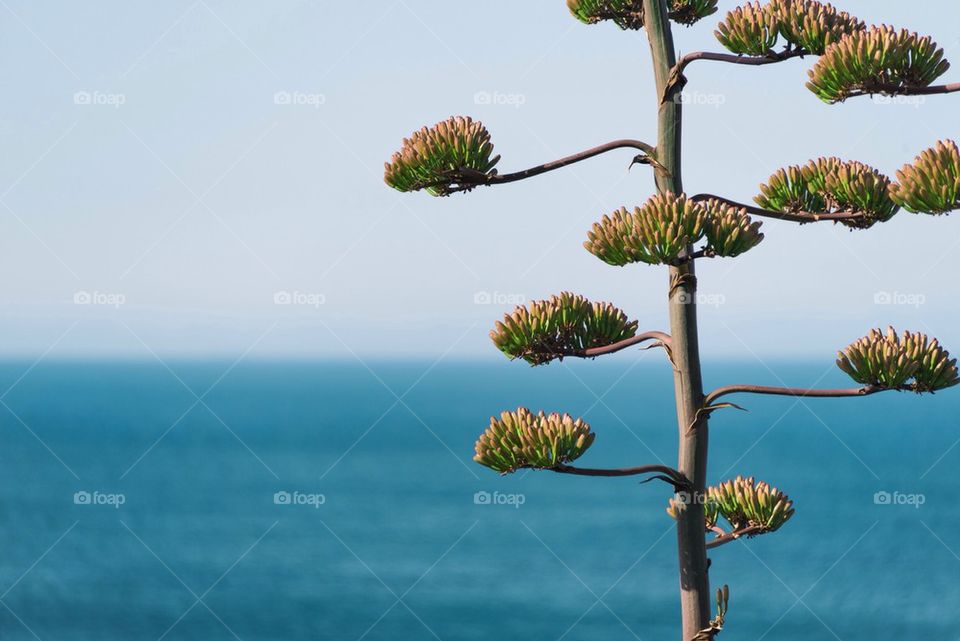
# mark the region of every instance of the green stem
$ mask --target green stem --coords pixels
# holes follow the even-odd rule
[[[678,471],[691,480],[695,492],[705,492],[706,482],[708,437],[707,416],[697,411],[704,405],[697,331],[696,282],[694,262],[690,261],[670,268],[669,310],[671,325],[672,347],[671,353],[675,367],[675,389],[679,436]],[[650,44],[657,87],[658,113],[657,161],[667,170],[656,174],[656,184],[659,192],[682,193],[681,166],[681,141],[682,107],[680,101],[674,99],[679,87],[667,88],[677,59],[665,0],[643,0],[646,29]],[[682,640],[688,641],[708,626],[711,616],[711,599],[707,569],[706,540],[703,505],[695,501],[677,517],[677,525],[682,625]],[[691,246],[686,253],[694,253]]]

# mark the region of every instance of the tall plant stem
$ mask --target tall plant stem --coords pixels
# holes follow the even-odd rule
[[[670,268],[669,311],[671,325],[671,353],[675,368],[675,390],[679,436],[678,471],[691,481],[693,492],[704,493],[706,484],[708,441],[707,417],[697,411],[704,405],[698,342],[696,298],[696,281],[694,260]],[[650,45],[657,88],[658,124],[657,160],[667,171],[655,174],[658,192],[682,193],[681,164],[681,142],[682,104],[674,97],[679,88],[668,88],[676,61],[676,56],[667,9],[667,0],[643,0],[646,29]],[[691,501],[689,507],[678,515],[677,528],[683,641],[689,641],[710,624],[711,608],[703,506],[701,501]]]

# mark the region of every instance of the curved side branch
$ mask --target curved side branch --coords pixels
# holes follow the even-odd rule
[[[723,534],[714,539],[707,541],[706,546],[707,549],[713,549],[734,541],[744,536],[747,536],[761,532],[762,528],[758,526],[749,526],[749,527]]]
[[[704,60],[751,66],[762,66],[777,63],[794,58],[809,55],[810,51],[800,48],[796,48],[776,52],[770,51],[764,56],[749,56],[733,54],[700,51],[687,54],[680,58],[676,64],[671,70],[669,80],[664,90],[663,101],[669,100],[673,92],[680,90],[686,85],[687,80],[684,74],[685,69],[693,62],[699,60]]]
[[[560,465],[548,469],[558,473],[584,476],[603,477],[620,477],[649,474],[659,475],[654,477],[667,481],[676,488],[689,490],[690,482],[682,473],[675,469],[664,465],[649,465],[629,468],[611,469],[602,469],[580,468],[564,465]]]
[[[847,98],[878,94],[897,96],[925,95],[946,94],[960,92],[960,83],[950,83],[952,84],[936,85],[921,87],[903,87],[896,85],[877,85],[866,90],[853,92],[847,96]]]
[[[661,346],[669,351],[671,344],[671,338],[668,334],[658,331],[649,331],[607,346],[587,349],[568,354],[568,356],[584,358],[591,358],[617,352],[630,347],[636,345],[649,341],[656,341],[651,347]]]
[[[796,48],[775,52],[769,52],[764,56],[749,56],[733,54],[710,52],[693,52],[682,56],[675,66],[675,73],[682,73],[688,65],[697,60],[705,60],[752,66],[762,66],[777,63],[794,58],[810,55],[810,51],[800,48]]]
[[[842,221],[857,222],[864,220],[865,214],[857,212],[842,212],[830,214],[820,214],[805,212],[787,213],[764,209],[751,205],[742,203],[726,198],[707,193],[692,195],[691,200],[700,202],[710,200],[716,200],[734,207],[746,209],[749,214],[757,216],[802,224],[829,221],[838,222]]]
[[[871,386],[866,386],[857,388],[837,389],[813,389],[744,385],[731,385],[716,389],[705,397],[704,403],[708,408],[716,400],[724,396],[740,393],[746,393],[762,395],[773,395],[803,398],[827,398],[862,397],[886,391],[904,391],[909,388],[890,388]]]
[[[633,163],[649,164],[658,169],[662,169],[656,158],[656,150],[653,146],[638,140],[620,139],[563,158],[521,171],[504,174],[494,174],[490,175],[466,168],[461,168],[455,172],[458,178],[458,186],[450,191],[467,191],[478,186],[510,183],[529,178],[574,164],[617,149],[630,148],[639,150],[644,153],[634,159]]]

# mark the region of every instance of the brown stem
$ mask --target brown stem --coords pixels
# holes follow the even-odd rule
[[[698,341],[695,260],[671,267],[668,300],[676,408],[678,423],[678,469],[691,483],[691,492],[705,492],[708,451],[708,417],[697,414],[703,403],[703,394]],[[654,176],[658,192],[682,193],[682,101],[675,99],[680,88],[671,73],[677,62],[666,0],[643,0],[645,23],[651,54],[658,98],[658,127],[657,160],[665,170],[655,172]],[[681,640],[688,641],[710,625],[712,596],[709,585],[704,506],[695,501],[677,516],[678,567],[682,624]],[[694,254],[693,247],[686,247],[686,255]],[[691,431],[687,428],[695,422],[698,429]]]
[[[604,347],[591,348],[568,354],[568,356],[584,358],[591,358],[617,352],[630,347],[644,342],[653,340],[669,350],[671,342],[671,338],[668,334],[658,331],[649,331]]]
[[[673,485],[687,489],[691,486],[689,480],[681,473],[675,469],[662,465],[649,465],[629,468],[611,469],[602,469],[580,468],[564,465],[558,465],[550,470],[559,473],[585,476],[604,477],[621,477],[648,474],[661,474],[669,478]]]
[[[865,219],[865,214],[857,212],[842,212],[826,214],[820,214],[805,212],[787,213],[768,210],[722,197],[707,193],[692,195],[691,200],[701,202],[709,200],[715,200],[737,208],[742,208],[752,215],[803,224],[808,223],[832,221],[837,222],[843,221],[852,222],[859,222]]]
[[[789,49],[779,52],[770,52],[764,56],[747,56],[732,54],[708,52],[693,52],[682,57],[670,70],[669,79],[661,94],[663,103],[670,100],[672,94],[682,89],[687,83],[684,71],[688,65],[697,60],[703,60],[723,62],[742,65],[761,66],[781,62],[792,58],[805,56],[811,53],[801,48]]]
[[[482,185],[489,185],[509,183],[529,178],[552,171],[586,160],[610,151],[625,148],[632,148],[644,152],[646,158],[655,163],[656,151],[654,147],[639,140],[620,139],[550,162],[521,171],[505,174],[487,174],[466,168],[462,168],[456,172],[458,180],[457,187],[449,191],[466,191]]]
[[[731,394],[742,393],[765,395],[774,395],[805,398],[834,398],[867,396],[881,392],[894,390],[901,391],[907,391],[908,387],[894,388],[889,388],[874,386],[866,386],[857,388],[837,389],[812,389],[746,385],[731,385],[716,389],[706,396],[704,400],[705,407],[709,407],[715,401],[720,398]]]
[[[946,94],[960,92],[960,83],[950,83],[952,84],[925,86],[927,87],[904,87],[897,85],[878,85],[851,93],[846,97],[855,97],[878,94],[891,95],[923,95]]]
[[[674,74],[682,74],[685,68],[694,61],[703,60],[723,62],[742,65],[759,66],[777,63],[794,58],[810,55],[810,51],[800,48],[776,52],[770,52],[764,56],[748,56],[732,54],[709,52],[693,52],[685,55],[676,63]]]
[[[734,541],[744,536],[761,532],[764,528],[757,526],[750,526],[745,528],[724,534],[707,542],[705,547],[708,549],[713,549]]]

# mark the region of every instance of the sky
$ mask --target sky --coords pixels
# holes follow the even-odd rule
[[[461,113],[483,121],[493,136],[502,172],[520,170],[621,137],[654,141],[656,100],[645,33],[575,22],[561,0],[492,1],[481,5],[422,0],[331,2],[327,0],[190,0],[59,3],[0,0],[0,141],[0,358],[499,358],[487,335],[494,322],[516,304],[566,290],[615,303],[647,329],[666,329],[666,268],[637,265],[614,269],[581,248],[590,224],[621,206],[638,206],[654,193],[651,174],[644,166],[628,171],[630,150],[616,152],[535,179],[443,198],[394,192],[382,183],[383,164],[413,130]],[[959,345],[960,219],[902,214],[870,231],[767,221],[765,242],[741,258],[700,261],[701,345],[707,358],[799,357],[831,362],[835,352],[873,327],[890,324],[938,335],[947,346]],[[828,107],[804,87],[812,58],[757,68],[699,61],[689,68],[684,119],[684,184],[689,193],[712,192],[748,203],[775,169],[829,154],[868,163],[889,175],[940,139],[960,137],[954,95],[886,102],[863,98]],[[869,22],[890,24],[930,35],[952,56],[960,58],[960,4],[890,0],[841,0],[835,4]],[[690,28],[673,27],[680,51],[720,50],[712,28],[735,3],[721,0],[719,13]],[[959,67],[947,72],[944,82],[960,79]]]

